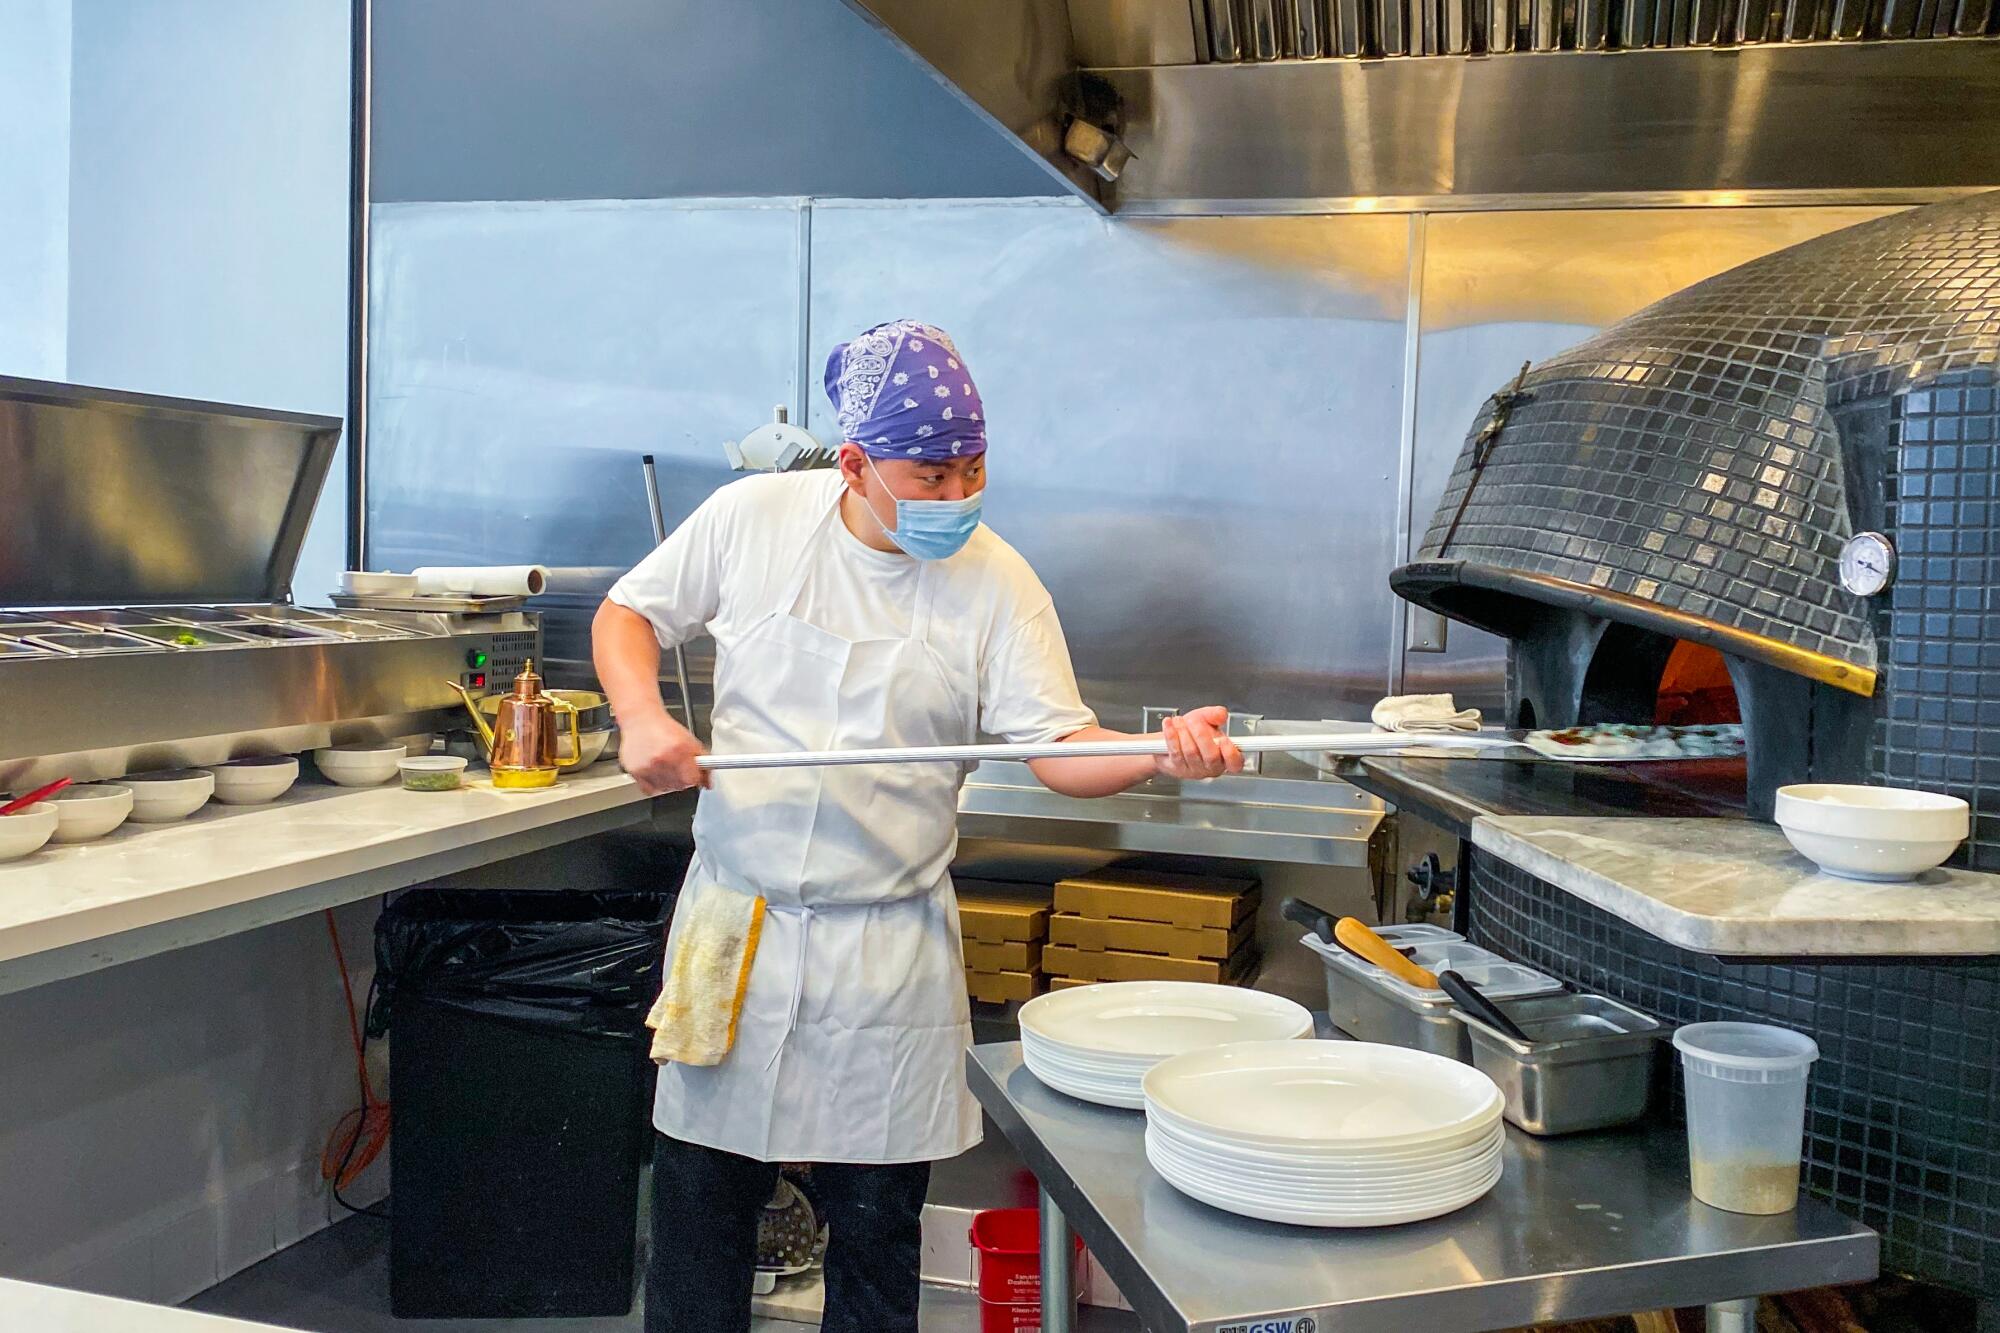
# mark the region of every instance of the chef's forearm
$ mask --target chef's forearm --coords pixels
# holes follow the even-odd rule
[[[592,625],[593,660],[597,674],[614,714],[623,723],[668,716],[658,685],[661,651],[653,624],[635,611],[607,599],[600,605]]]
[[[1083,798],[1097,798],[1121,792],[1153,776],[1158,762],[1151,756],[1089,756],[1072,759],[1054,758],[1029,761],[1029,767],[1039,781],[1058,794]],[[1089,727],[1062,738],[1063,743],[1131,739],[1134,735],[1098,727]]]

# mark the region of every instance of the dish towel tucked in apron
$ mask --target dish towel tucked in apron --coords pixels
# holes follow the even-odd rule
[[[762,927],[766,900],[711,885],[700,888],[686,905],[687,919],[677,924],[675,947],[666,971],[661,992],[645,1021],[654,1032],[650,1054],[654,1062],[706,1066],[718,1065],[733,1047]]]

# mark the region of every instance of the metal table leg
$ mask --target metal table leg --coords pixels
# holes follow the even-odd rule
[[[1074,1239],[1065,1217],[1045,1189],[1039,1191],[1042,1333],[1073,1333],[1076,1313],[1076,1294],[1074,1290]]]
[[[1756,1314],[1758,1303],[1757,1297],[1712,1303],[1706,1307],[1706,1333],[1755,1333],[1757,1325]]]

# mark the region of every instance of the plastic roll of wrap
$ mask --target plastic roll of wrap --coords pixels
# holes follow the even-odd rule
[[[550,572],[541,565],[512,565],[507,566],[449,567],[422,567],[413,571],[418,581],[418,592],[423,595],[450,594],[467,594],[483,596],[530,596],[543,594],[547,587]]]

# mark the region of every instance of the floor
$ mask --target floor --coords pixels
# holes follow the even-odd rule
[[[543,1320],[397,1320],[388,1311],[388,1239],[386,1226],[368,1217],[351,1217],[221,1283],[188,1302],[188,1308],[320,1333],[634,1333],[642,1326],[638,1309],[623,1318]],[[1036,1199],[1035,1182],[1004,1137],[988,1121],[984,1143],[964,1155],[935,1165],[929,1198],[933,1204],[957,1207],[1030,1206]],[[971,1293],[944,1287],[927,1287],[921,1319],[925,1333],[976,1333],[980,1326],[979,1303]],[[1078,1322],[1083,1333],[1135,1333],[1139,1325],[1129,1314],[1086,1308]],[[995,1010],[976,1015],[975,1032],[981,1041],[1017,1039],[1010,1011]],[[814,1326],[761,1318],[752,1325],[756,1333],[803,1333]],[[641,1189],[642,1212],[649,1193]]]
[[[223,1282],[187,1303],[187,1308],[319,1333],[638,1333],[642,1325],[638,1309],[623,1318],[540,1320],[397,1320],[388,1311],[388,1228],[373,1219],[353,1216]],[[922,1316],[924,1333],[976,1333],[980,1325],[978,1302],[970,1292],[926,1287]],[[1136,1333],[1137,1325],[1128,1314],[1086,1309],[1078,1327],[1086,1333]],[[753,1324],[754,1333],[806,1333],[809,1326],[761,1318]]]

